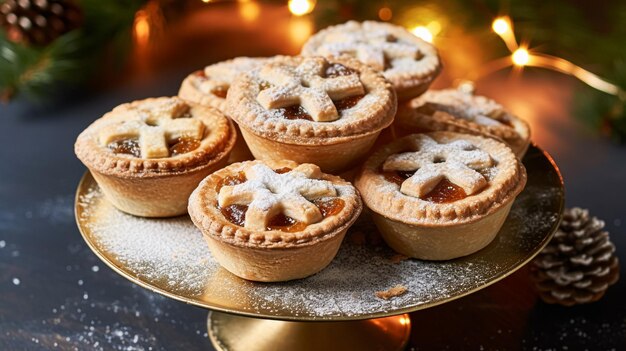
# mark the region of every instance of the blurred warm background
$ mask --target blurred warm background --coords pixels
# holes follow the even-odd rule
[[[176,94],[183,77],[206,65],[237,56],[269,56],[279,54],[297,54],[308,37],[321,28],[352,19],[395,22],[438,47],[445,67],[433,88],[472,83],[478,93],[495,99],[532,124],[532,140],[554,157],[564,176],[568,207],[582,206],[604,219],[618,250],[623,256],[626,240],[619,232],[626,219],[623,207],[626,155],[620,142],[626,139],[625,95],[626,73],[626,1],[548,0],[294,0],[270,1],[248,0],[0,0],[0,130],[5,145],[0,152],[0,349],[45,349],[43,342],[66,349],[110,349],[113,342],[128,351],[137,344],[155,349],[194,349],[207,346],[205,312],[148,292],[120,279],[113,271],[98,269],[103,264],[91,253],[77,233],[73,216],[75,187],[84,169],[71,150],[77,133],[118,104],[152,96]],[[413,314],[415,348],[434,349],[446,344],[459,349],[556,349],[568,344],[573,349],[620,349],[626,339],[623,296],[626,285],[621,280],[599,303],[570,309],[540,305],[525,268],[499,283],[457,301]]]
[[[5,103],[14,99],[45,100],[62,98],[64,90],[80,84],[96,91],[122,85],[152,84],[156,78],[166,75],[179,76],[208,64],[236,56],[266,56],[278,54],[297,54],[305,40],[319,28],[353,19],[374,19],[399,24],[439,47],[446,68],[434,87],[454,85],[463,80],[475,81],[479,92],[496,98],[533,124],[549,115],[564,119],[576,114],[592,132],[621,141],[626,134],[623,91],[618,86],[626,82],[626,48],[622,45],[626,32],[626,3],[617,1],[593,2],[576,0],[540,1],[463,1],[459,0],[425,1],[344,0],[234,1],[208,0],[111,0],[107,1],[87,0],[0,0],[0,22],[4,29],[0,35],[0,96]],[[545,146],[556,142],[547,128],[534,128],[536,141]],[[170,92],[175,94],[177,86],[171,86]],[[561,102],[557,107],[551,102],[556,99]],[[524,84],[518,84],[523,75]]]

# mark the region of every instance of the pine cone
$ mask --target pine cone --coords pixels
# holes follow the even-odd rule
[[[619,264],[618,259],[615,255],[615,247],[609,238],[608,232],[603,230],[605,222],[595,217],[590,217],[588,210],[577,208],[566,209],[560,226],[551,241],[533,261],[531,268],[531,274],[539,291],[541,298],[548,303],[556,303],[568,306],[596,301],[603,296],[607,288],[619,279]]]
[[[0,25],[6,30],[7,36],[10,40],[18,43],[31,44],[43,46],[48,44],[61,35],[82,25],[83,17],[82,12],[78,6],[72,1],[68,0],[6,0],[0,4]]]

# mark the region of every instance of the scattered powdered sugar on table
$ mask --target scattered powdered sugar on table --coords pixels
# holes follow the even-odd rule
[[[209,272],[218,268],[217,264],[210,256],[205,243],[198,230],[187,217],[181,217],[162,219],[151,219],[132,216],[117,210],[104,200],[100,191],[96,187],[80,200],[84,209],[82,215],[84,219],[91,217],[87,226],[100,249],[113,255],[120,265],[144,281],[158,283],[166,286],[175,293],[196,296],[202,293]]]
[[[278,317],[328,319],[339,316],[356,318],[406,309],[414,309],[467,294],[502,276],[527,259],[530,252],[538,247],[545,239],[546,233],[554,224],[558,215],[547,210],[553,208],[560,188],[536,188],[530,183],[528,189],[519,196],[503,229],[492,244],[477,254],[464,258],[442,262],[393,259],[395,253],[382,243],[367,213],[351,228],[335,259],[325,270],[309,278],[283,283],[254,283],[240,279],[222,269],[212,257],[199,230],[195,228],[187,216],[168,219],[146,219],[124,214],[108,203],[95,185],[79,199],[79,220],[86,231],[89,239],[105,257],[112,257],[115,265],[149,285],[154,286],[183,297],[205,307],[234,310],[244,313]],[[407,293],[387,300],[378,299],[374,292],[386,290],[399,284],[407,288]],[[354,239],[359,236],[368,238],[365,242]]]

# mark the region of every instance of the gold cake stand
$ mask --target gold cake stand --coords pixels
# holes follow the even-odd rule
[[[337,256],[328,268],[312,277],[285,283],[254,283],[238,278],[224,270],[213,260],[201,237],[187,216],[169,219],[147,219],[130,216],[115,209],[105,198],[89,173],[82,178],[77,189],[75,211],[78,227],[85,241],[98,257],[120,275],[145,288],[174,299],[209,309],[208,334],[217,350],[402,350],[407,344],[410,332],[410,320],[407,313],[445,303],[484,288],[506,277],[530,261],[550,240],[560,221],[564,203],[563,181],[557,167],[549,155],[535,146],[531,146],[523,160],[528,174],[528,185],[516,200],[510,214],[496,239],[484,249],[470,256],[443,262],[432,262],[415,260],[393,261],[393,251],[375,240],[363,244],[350,239],[357,235],[375,238],[376,230],[366,214],[351,228]],[[408,287],[407,294],[387,300],[378,299],[374,293],[398,284]],[[150,242],[167,241],[169,253],[149,250]]]

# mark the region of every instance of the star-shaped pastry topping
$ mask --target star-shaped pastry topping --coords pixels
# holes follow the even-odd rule
[[[346,54],[350,55],[380,71],[391,69],[396,66],[411,66],[417,61],[421,60],[422,54],[416,46],[401,42],[397,38],[391,34],[381,29],[368,31],[364,30],[356,32],[342,33],[330,33],[327,39],[328,43],[323,44],[320,48],[319,54],[337,56],[342,54]]]
[[[270,87],[261,91],[257,97],[257,101],[266,109],[275,109],[288,107],[296,105],[301,105],[314,121],[321,122],[333,121],[339,119],[339,114],[333,102],[345,98],[364,94],[364,88],[357,73],[332,77],[324,77],[324,71],[328,62],[321,58],[305,58],[299,66],[292,67],[279,63],[269,63],[260,70],[260,78],[270,83]]]
[[[330,181],[318,179],[322,174],[318,166],[310,164],[301,165],[285,173],[278,173],[263,164],[256,164],[244,171],[247,181],[238,185],[221,187],[218,197],[218,205],[223,208],[232,205],[248,205],[245,217],[245,228],[256,230],[265,230],[271,218],[281,213],[298,221],[307,224],[315,223],[321,221],[323,217],[317,206],[310,201],[317,198],[337,195],[337,191]]]
[[[109,124],[102,128],[99,133],[99,142],[105,146],[114,141],[138,138],[142,158],[160,158],[169,156],[168,142],[184,137],[199,140],[203,138],[204,126],[198,119],[184,118],[189,111],[189,105],[179,98],[161,98],[147,102],[143,102],[139,105],[132,105],[122,110],[114,110],[116,114]]]
[[[415,171],[415,173],[401,184],[400,190],[403,194],[416,197],[422,197],[430,192],[442,179],[447,179],[452,183],[462,188],[468,196],[479,191],[487,185],[487,181],[478,170],[484,169],[493,165],[493,161],[489,154],[477,148],[468,141],[460,140],[445,144],[440,144],[426,135],[421,135],[417,140],[416,151],[408,152],[392,155],[383,163],[383,171]]]
[[[483,96],[474,95],[472,91],[467,91],[460,89],[453,89],[435,90],[427,92],[412,102],[414,107],[428,114],[437,114],[446,113],[456,118],[464,119],[488,127],[511,129],[506,123],[511,119],[503,106],[492,100]]]

